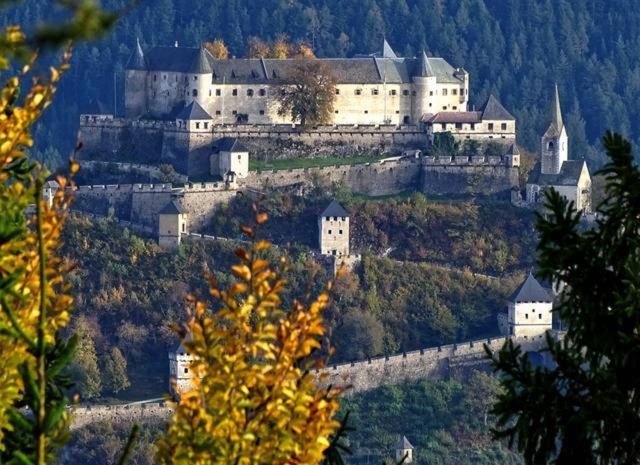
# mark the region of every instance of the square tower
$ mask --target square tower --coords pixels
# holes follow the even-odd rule
[[[546,331],[552,329],[552,315],[553,299],[530,272],[529,275],[510,297],[508,303],[508,314],[507,318],[509,330],[509,335],[513,337],[523,337],[527,339],[532,339],[538,337],[542,337]]]
[[[414,448],[404,435],[396,447],[395,452],[395,461],[399,463],[402,461],[403,464],[408,464],[413,462],[413,452]]]
[[[159,213],[159,224],[158,228],[159,240],[159,245],[163,247],[174,248],[178,246],[181,242],[181,234],[188,234],[187,215],[183,208],[175,200],[171,200]]]
[[[350,251],[349,246],[349,214],[337,201],[333,200],[320,215],[318,219],[319,235],[319,242],[321,254],[326,255],[340,256],[344,257],[349,256]]]
[[[171,394],[177,399],[184,393],[193,389],[193,374],[191,369],[192,359],[191,355],[189,355],[183,343],[181,343],[175,351],[169,353],[170,377],[171,382],[170,386]]]

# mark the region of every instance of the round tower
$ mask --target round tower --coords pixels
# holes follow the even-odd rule
[[[432,93],[435,93],[436,85],[436,77],[433,71],[426,53],[423,51],[418,61],[418,66],[413,76],[412,109],[412,118],[414,124],[420,122],[424,114],[434,113]]]
[[[210,61],[210,53],[203,47],[200,48],[189,70],[186,74],[187,85],[186,86],[186,97],[185,102],[187,106],[194,101],[204,108],[209,110],[209,102],[213,101],[209,93],[211,89],[211,78],[213,71]]]

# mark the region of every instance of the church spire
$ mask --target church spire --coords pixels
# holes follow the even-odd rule
[[[560,102],[558,86],[556,82],[555,89],[555,99],[553,112],[552,119],[552,125],[554,125],[559,134],[563,127],[563,121],[561,109]]]

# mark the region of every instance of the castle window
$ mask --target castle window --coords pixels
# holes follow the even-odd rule
[[[364,114],[368,114],[368,110],[364,110]]]
[[[209,122],[208,124],[208,122],[204,122],[204,128],[207,129],[208,129]]]
[[[403,121],[405,124],[409,124],[410,122],[410,117],[407,115],[405,115]]]
[[[553,141],[549,141],[547,148],[550,151],[554,149],[554,145]]]
[[[343,229],[339,230],[339,234],[342,235],[343,234],[343,230],[341,230]]]
[[[235,111],[234,109],[232,112],[233,115],[236,115],[237,113],[236,109]]]
[[[238,90],[237,89],[233,89],[232,91],[232,95],[235,96],[239,95],[238,94]]]
[[[193,97],[197,97],[198,94],[197,89],[193,89],[192,92]]]
[[[429,93],[430,96],[433,96],[434,94],[433,90],[432,92],[431,90]]]
[[[452,89],[452,95],[457,95],[458,91],[457,93],[457,89]]]
[[[453,110],[457,110],[457,106],[453,106],[452,108]]]
[[[470,126],[470,128],[473,132],[475,129],[475,123],[471,123]]]
[[[501,129],[504,131],[508,130],[507,129],[507,123],[502,123],[501,125]]]
[[[212,96],[212,91],[213,90],[209,89],[209,96]]]
[[[200,128],[200,124],[201,123],[197,122],[195,123],[196,129],[199,129]]]
[[[194,75],[193,78],[194,81],[198,80],[198,76],[196,75]]]
[[[541,313],[538,315],[540,320],[541,318],[542,320],[542,314]]]
[[[442,91],[442,95],[445,96],[449,95],[448,94],[448,90],[447,89],[443,89]]]
[[[396,89],[393,89],[389,91],[389,95],[395,96],[397,93]]]
[[[361,95],[362,93],[362,89],[355,89],[354,93],[356,94],[354,95]]]
[[[222,95],[221,94],[221,89],[216,89],[215,91],[215,95],[218,96]]]
[[[332,234],[332,230],[328,230],[328,234]]]
[[[259,95],[261,96],[265,96],[266,94],[266,90],[264,89],[260,89],[259,91]]]
[[[371,91],[372,95],[379,95],[379,90],[377,89],[372,89]]]
[[[265,111],[264,110],[260,110],[259,113],[260,115],[264,115],[265,113]]]
[[[335,110],[334,113],[337,114],[340,112],[337,110]]]
[[[254,93],[253,89],[247,89],[246,94],[247,96],[252,97],[253,97]]]
[[[458,129],[462,129],[462,123],[455,123],[455,128]]]
[[[447,106],[443,106],[443,108],[442,106],[443,110],[447,110]]]
[[[221,111],[220,110],[216,110],[215,114],[217,115],[221,115]]]
[[[488,129],[489,131],[493,131],[494,129],[494,123],[488,123]]]
[[[528,314],[529,313],[525,314],[525,319],[528,319]]]
[[[186,225],[184,222],[182,225],[182,232],[186,232]]]
[[[167,81],[165,80],[167,80],[167,75],[165,74],[163,74],[163,80]]]
[[[447,126],[446,123],[441,123],[441,128],[443,131],[446,130]]]
[[[338,95],[340,95],[340,89],[338,88],[335,89],[335,94]]]
[[[405,90],[407,89],[403,90],[403,94],[404,96],[408,96],[409,94],[409,90]]]
[[[241,161],[241,157],[242,158],[240,154],[238,156],[238,160]]]
[[[157,76],[158,75],[154,74],[154,81],[157,81]]]
[[[399,114],[400,113],[399,110],[395,110],[397,111],[394,113]]]
[[[188,373],[188,368],[184,368],[184,372],[185,374]]]
[[[430,101],[429,106],[429,107],[433,107],[431,106],[433,105]]]

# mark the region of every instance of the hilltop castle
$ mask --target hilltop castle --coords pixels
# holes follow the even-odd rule
[[[127,118],[174,119],[182,109],[193,103],[209,116],[210,124],[246,123],[255,124],[294,124],[290,117],[277,115],[277,101],[282,86],[290,85],[288,79],[298,59],[236,58],[222,60],[214,58],[205,48],[171,47],[153,47],[145,52],[139,42],[126,67],[125,90],[125,113]],[[424,115],[445,111],[466,111],[469,94],[469,75],[463,68],[455,68],[442,58],[427,56],[425,52],[414,58],[399,58],[385,40],[381,52],[364,57],[318,59],[326,65],[336,80],[333,124],[418,124]]]

